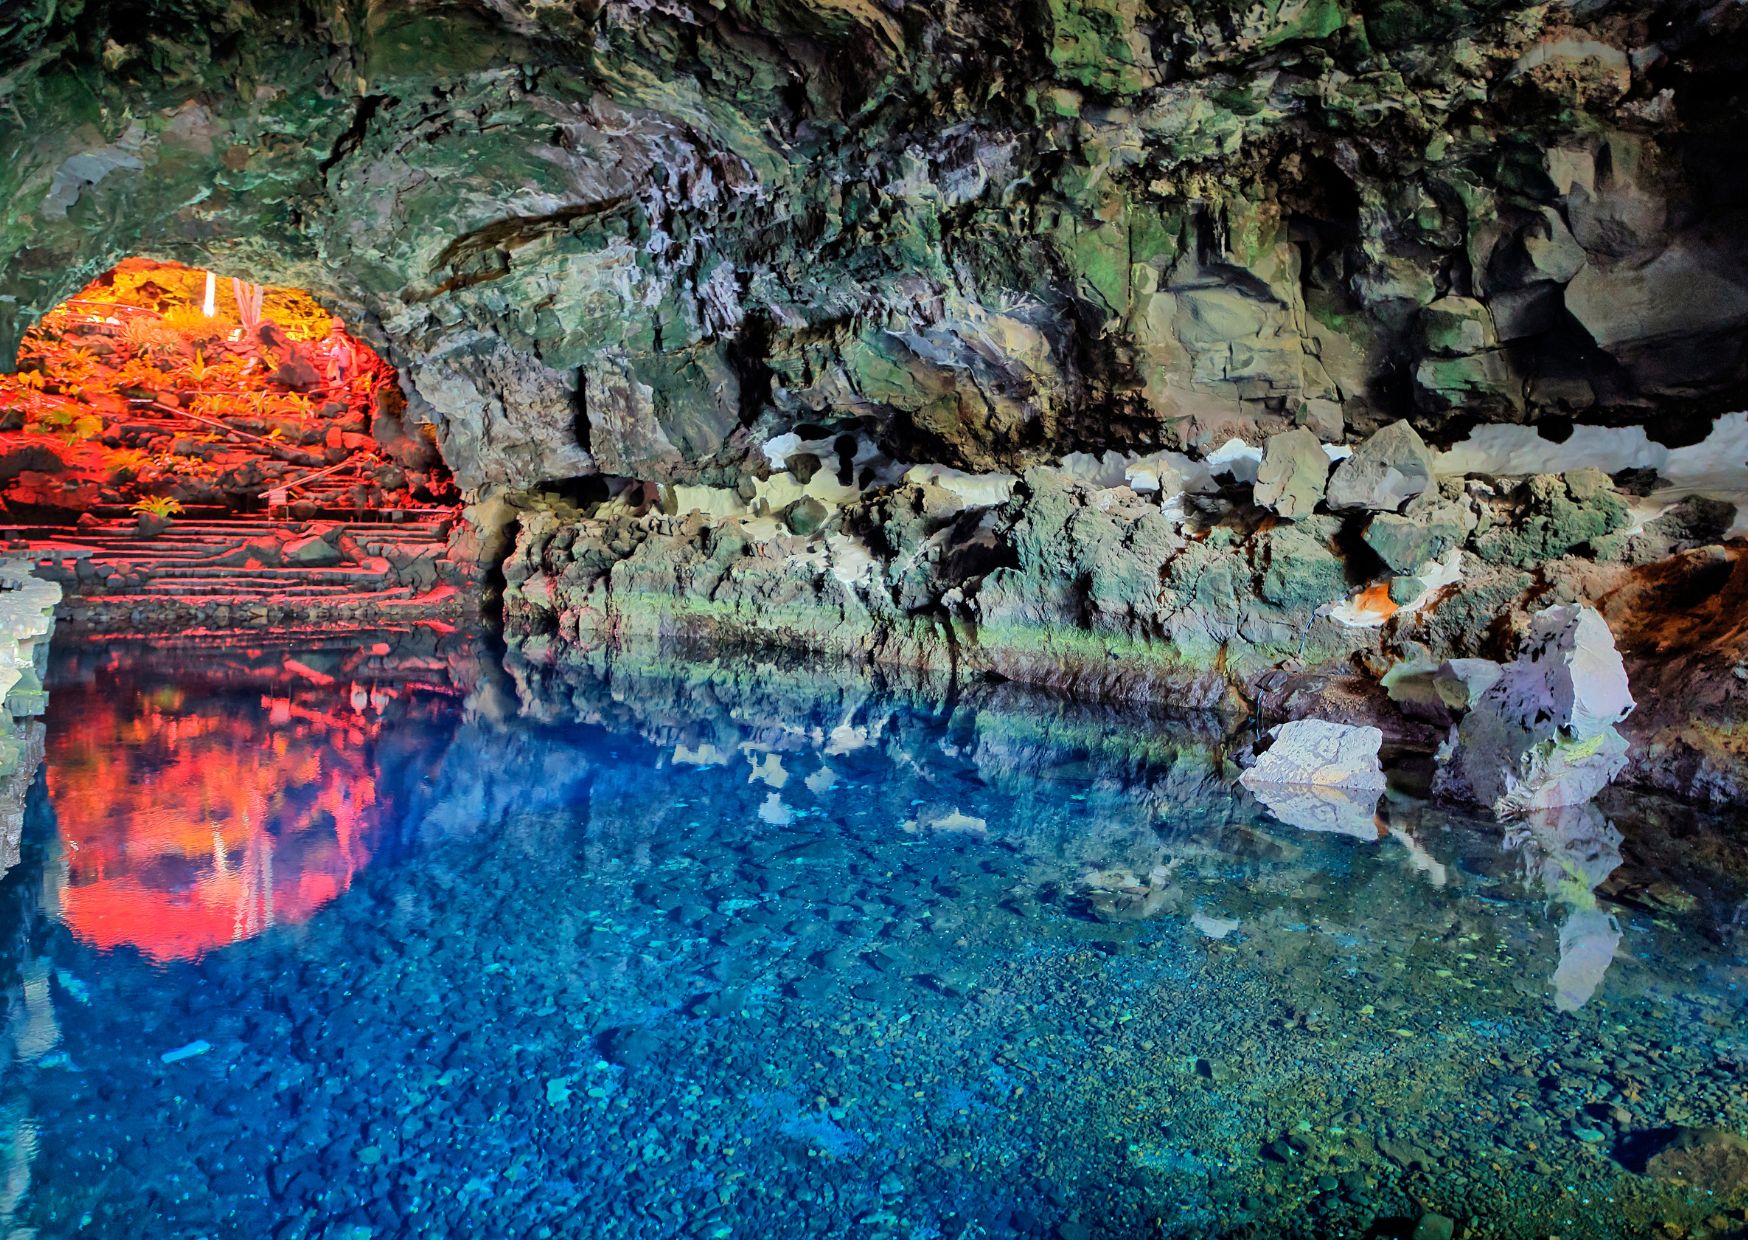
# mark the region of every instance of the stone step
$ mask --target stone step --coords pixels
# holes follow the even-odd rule
[[[81,545],[124,544],[163,546],[218,540],[236,542],[271,533],[306,533],[319,531],[299,528],[310,523],[292,521],[240,520],[232,522],[198,523],[176,522],[159,535],[141,536],[132,522],[90,527],[0,527],[0,541],[17,540],[39,543],[69,543]],[[335,529],[359,537],[389,537],[411,541],[432,541],[448,537],[441,522],[423,521],[394,523],[352,522],[322,522],[319,533]]]
[[[110,610],[132,607],[160,610],[168,600],[185,600],[194,607],[239,606],[287,604],[314,605],[329,607],[353,602],[372,605],[410,600],[417,596],[409,586],[362,595],[350,592],[288,596],[281,592],[220,592],[189,598],[181,594],[145,593],[111,594],[97,593],[72,596],[65,600],[71,611]]]
[[[443,554],[456,516],[451,510],[414,509],[381,514],[399,519],[313,519],[197,513],[179,517],[159,534],[141,535],[135,513],[119,513],[97,524],[52,526],[0,525],[0,540],[24,544],[10,553],[38,561],[40,574],[65,585],[65,612],[102,628],[132,617],[186,618],[194,622],[238,608],[240,616],[258,621],[296,617],[301,611],[327,619],[386,604],[419,607],[420,586],[397,576],[391,562]],[[216,563],[260,541],[296,539],[313,535],[342,536],[356,545],[363,563],[302,567],[294,564],[232,565]]]
[[[381,588],[361,590],[349,585],[338,585],[232,582],[184,583],[153,579],[126,588],[135,594],[200,599],[216,596],[254,596],[269,600],[348,599],[366,600],[378,598],[392,592]],[[101,593],[92,593],[90,597],[114,597]]]
[[[214,581],[233,581],[239,583],[268,583],[279,581],[291,584],[309,583],[349,587],[382,585],[389,579],[381,570],[364,567],[326,567],[264,566],[257,568],[210,566],[176,566],[154,575],[154,580],[198,584],[208,584]]]
[[[223,544],[196,548],[162,551],[148,548],[112,547],[86,545],[54,547],[34,547],[18,554],[41,560],[60,560],[70,558],[148,563],[198,564],[208,562],[215,556],[237,550],[243,544]]]
[[[193,534],[210,535],[230,535],[241,531],[294,530],[308,526],[320,526],[323,531],[334,528],[345,530],[378,533],[389,531],[412,531],[437,532],[445,522],[435,519],[392,521],[381,521],[276,519],[244,517],[226,521],[175,521],[165,532],[185,536]]]
[[[72,560],[88,560],[95,564],[110,564],[136,566],[162,565],[166,568],[210,568],[216,572],[239,571],[247,566],[215,563],[220,559],[246,549],[245,543],[212,546],[184,551],[162,552],[144,548],[106,547],[51,548],[37,547],[22,551],[1,554],[27,559],[39,564],[61,566]],[[360,549],[367,557],[391,559],[413,558],[441,553],[442,544],[434,542],[413,544],[371,541],[360,543]],[[280,567],[279,563],[263,558],[263,566]],[[294,563],[285,567],[296,569],[300,567]]]
[[[79,558],[108,558],[113,557],[159,561],[187,560],[194,563],[209,558],[217,551],[235,547],[222,548],[206,545],[195,547],[160,550],[144,547],[107,546],[93,543],[36,545],[23,550],[16,554],[42,559]]]

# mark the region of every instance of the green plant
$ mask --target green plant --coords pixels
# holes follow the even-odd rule
[[[26,428],[35,433],[56,435],[69,444],[86,441],[102,433],[104,424],[100,416],[92,412],[77,412],[64,404],[36,412]]]
[[[161,518],[168,518],[180,514],[183,509],[182,504],[174,498],[165,496],[148,496],[135,501],[131,507],[134,512]]]

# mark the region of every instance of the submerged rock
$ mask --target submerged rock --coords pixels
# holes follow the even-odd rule
[[[1723,1203],[1748,1195],[1748,1141],[1736,1133],[1716,1127],[1679,1128],[1645,1163],[1646,1173],[1657,1179],[1700,1190],[1717,1198]]]
[[[1568,605],[1545,609],[1533,618],[1529,635],[1515,660],[1501,667],[1497,679],[1480,691],[1447,742],[1446,764],[1438,780],[1439,791],[1483,803],[1502,819],[1590,800],[1625,767],[1627,742],[1614,727],[1635,708],[1624,666],[1605,620],[1590,607]],[[1445,684],[1457,681],[1473,693],[1489,676],[1471,661],[1463,669],[1451,668]]]
[[[1447,1216],[1434,1212],[1427,1212],[1420,1217],[1416,1223],[1411,1236],[1411,1240],[1453,1240],[1455,1222]]]
[[[1144,876],[1127,869],[1118,868],[1088,873],[1082,880],[1082,897],[1088,911],[1098,920],[1115,923],[1142,921],[1168,910],[1182,893],[1171,883],[1169,871],[1156,871]]]

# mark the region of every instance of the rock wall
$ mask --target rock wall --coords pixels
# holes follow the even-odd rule
[[[653,646],[703,651],[746,644],[800,648],[827,659],[921,668],[967,680],[993,677],[1049,686],[1081,696],[1143,700],[1183,709],[1374,721],[1397,740],[1433,746],[1455,717],[1428,685],[1443,661],[1513,654],[1535,611],[1563,602],[1595,605],[1618,635],[1634,684],[1670,685],[1670,693],[1638,693],[1643,709],[1622,727],[1635,741],[1633,777],[1687,795],[1729,799],[1741,788],[1748,637],[1730,611],[1744,549],[1723,535],[1738,519],[1735,505],[1702,498],[1628,494],[1597,468],[1511,480],[1435,474],[1396,512],[1388,489],[1355,509],[1332,511],[1320,491],[1315,509],[1290,522],[1255,504],[1255,488],[1225,475],[1161,493],[1158,478],[1171,464],[1111,460],[1035,468],[1008,482],[922,468],[833,506],[805,493],[774,516],[732,511],[736,493],[677,494],[692,511],[667,514],[634,491],[586,507],[548,498],[518,512],[516,548],[505,564],[504,617],[525,651],[543,656],[551,646]],[[1362,470],[1373,443],[1394,437],[1385,431],[1349,459]],[[837,484],[815,477],[808,489],[824,496]],[[1675,681],[1704,682],[1704,689],[1674,691]],[[1327,486],[1350,475],[1338,464]]]
[[[19,862],[27,798],[43,756],[43,728],[35,719],[47,705],[42,678],[45,673],[49,639],[54,629],[54,609],[62,596],[59,585],[33,577],[25,565],[0,560],[0,875]]]

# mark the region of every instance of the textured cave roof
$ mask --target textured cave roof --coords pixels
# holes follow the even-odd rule
[[[400,4],[154,0],[108,4],[23,0],[0,14],[0,349],[46,308],[128,253],[143,253],[312,290],[348,315],[401,367],[408,392],[468,486],[519,485],[586,474],[731,477],[761,439],[799,425],[869,429],[911,456],[973,468],[1012,468],[1078,447],[1191,447],[1265,433],[1331,405],[1353,431],[1404,415],[1446,440],[1480,420],[1646,422],[1673,440],[1698,438],[1713,413],[1745,403],[1748,263],[1741,250],[1743,13],[1729,6],[1639,2],[1569,8],[1458,2],[1035,0],[1029,4],[789,0]]]

